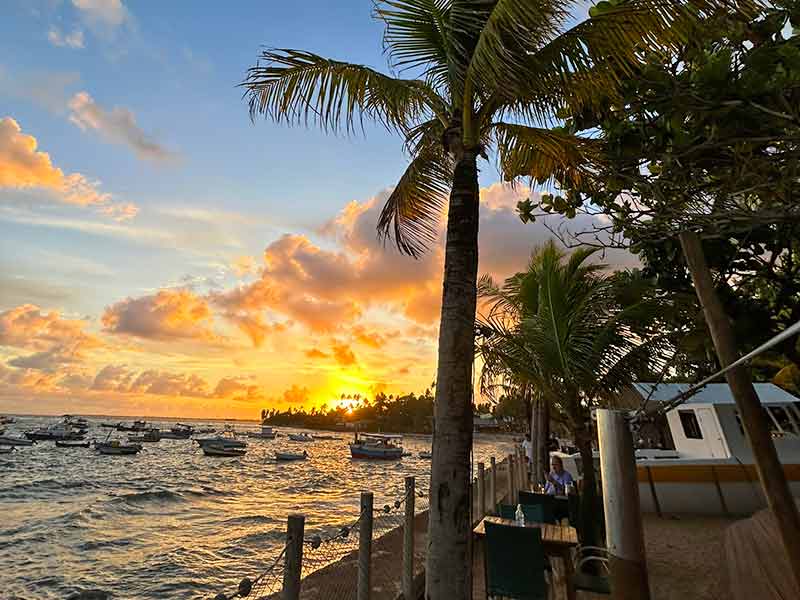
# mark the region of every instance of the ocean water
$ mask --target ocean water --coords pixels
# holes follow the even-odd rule
[[[92,449],[62,449],[47,441],[0,456],[0,598],[64,598],[80,590],[98,589],[110,592],[113,598],[206,598],[235,589],[241,577],[257,575],[283,546],[287,514],[295,512],[306,514],[306,535],[347,524],[358,515],[360,490],[373,491],[377,507],[402,495],[405,476],[415,475],[418,489],[428,489],[430,461],[417,458],[418,451],[430,449],[430,437],[406,436],[403,446],[414,455],[394,462],[350,460],[347,444],[352,434],[332,433],[341,439],[299,443],[280,437],[274,441],[250,439],[247,455],[239,458],[207,458],[193,440],[168,440],[144,445],[144,450],[137,456],[101,456]],[[506,438],[475,436],[474,463],[494,455],[499,459],[509,453],[511,442]],[[56,419],[21,417],[7,428],[6,435],[27,431]],[[312,458],[304,462],[276,463],[274,451],[307,449]],[[116,419],[92,419],[87,439],[105,437],[107,430],[99,427],[100,421]],[[255,425],[237,425],[238,431],[255,430]],[[155,422],[165,429],[171,424]],[[221,422],[208,422],[219,429]]]

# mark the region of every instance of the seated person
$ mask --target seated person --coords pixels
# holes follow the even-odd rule
[[[551,456],[551,471],[545,475],[546,480],[545,493],[549,495],[556,495],[561,496],[566,495],[566,488],[567,484],[574,484],[574,481],[570,473],[564,469],[562,459],[557,456]]]

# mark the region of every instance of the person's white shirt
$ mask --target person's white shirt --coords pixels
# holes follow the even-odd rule
[[[533,447],[531,442],[529,439],[525,438],[522,443],[522,447],[524,452],[530,462],[533,462]]]

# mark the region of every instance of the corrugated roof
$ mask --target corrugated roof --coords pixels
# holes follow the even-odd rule
[[[650,401],[663,402],[671,400],[679,394],[690,388],[692,384],[684,383],[672,383],[658,384],[643,382],[633,384],[643,398],[647,398],[655,386],[655,390],[650,397]],[[735,402],[727,383],[716,383],[708,385],[687,400],[687,404],[707,403],[712,404],[734,404]],[[754,386],[762,404],[780,404],[800,401],[797,397],[771,383],[755,383]]]

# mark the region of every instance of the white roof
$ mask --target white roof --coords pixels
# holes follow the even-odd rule
[[[694,384],[684,383],[676,383],[656,384],[643,382],[634,384],[635,390],[645,398],[653,391],[650,400],[656,402],[666,402],[671,400],[681,393],[689,389]],[[686,400],[686,404],[736,404],[733,396],[727,383],[713,383],[706,386]],[[784,404],[800,401],[798,398],[774,384],[770,383],[753,383],[755,390],[760,399],[762,404]]]

